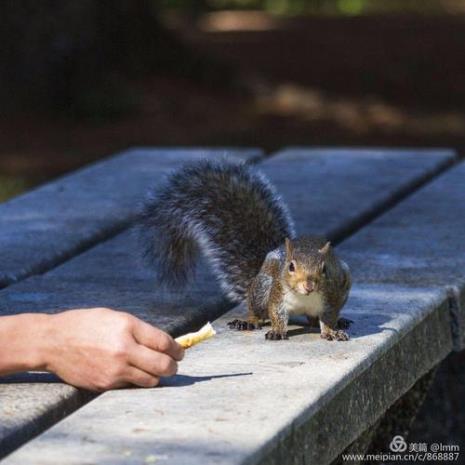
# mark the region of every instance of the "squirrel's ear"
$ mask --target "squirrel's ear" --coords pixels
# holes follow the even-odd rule
[[[285,242],[286,256],[288,257],[292,257],[293,255],[294,247],[290,239],[289,238],[285,238]]]
[[[329,240],[320,250],[319,248],[319,253],[323,255],[327,254],[328,250],[329,251],[331,244]]]

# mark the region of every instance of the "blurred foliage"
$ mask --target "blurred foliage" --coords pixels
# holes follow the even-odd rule
[[[180,9],[195,15],[208,11],[212,11],[228,9],[246,9],[263,10],[272,14],[283,15],[314,14],[330,14],[353,15],[376,13],[403,12],[426,13],[437,13],[465,11],[465,0],[342,0],[163,0],[156,3],[164,9]]]

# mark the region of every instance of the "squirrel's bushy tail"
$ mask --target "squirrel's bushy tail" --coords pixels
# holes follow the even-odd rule
[[[234,301],[240,301],[244,299],[248,285],[258,272],[268,252],[282,244],[285,238],[294,236],[292,221],[285,205],[265,177],[247,165],[224,161],[216,162],[205,160],[187,164],[170,176],[166,184],[150,193],[141,212],[140,234],[146,257],[155,262],[160,281],[172,285],[183,284],[195,268],[198,251],[204,254],[227,295]]]

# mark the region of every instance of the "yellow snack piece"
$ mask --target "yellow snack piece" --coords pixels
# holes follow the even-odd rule
[[[178,337],[174,340],[184,348],[189,348],[214,336],[216,332],[209,321],[207,324],[202,327],[199,331],[186,334]]]

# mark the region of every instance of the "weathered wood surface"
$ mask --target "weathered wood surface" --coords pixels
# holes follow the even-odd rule
[[[344,230],[349,231],[364,218],[387,205],[395,198],[416,186],[419,181],[439,170],[454,157],[450,152],[405,152],[402,157],[391,151],[371,151],[292,150],[274,157],[261,164],[261,168],[274,182],[289,204],[300,232],[323,233],[338,237]],[[49,311],[78,306],[107,305],[131,311],[148,320],[176,333],[209,316],[213,316],[226,308],[212,277],[202,268],[198,281],[185,292],[173,294],[155,289],[151,273],[139,264],[134,242],[129,233],[123,233],[42,276],[33,277],[0,293],[0,311],[11,313],[28,310]],[[11,456],[10,460],[30,460],[32,450],[56,432],[67,445],[69,441],[83,441],[78,428],[75,436],[68,434],[61,435],[60,429],[54,428],[40,438]],[[96,451],[111,448],[112,441],[103,430],[97,447],[93,452],[85,446],[94,461]],[[99,409],[100,401],[109,398],[106,394],[59,425],[62,426],[86,413],[90,407]],[[420,294],[425,302],[436,302],[439,306],[440,296],[421,290]],[[156,411],[160,391],[147,391],[151,405]],[[412,306],[412,315],[424,315],[426,306]],[[125,416],[128,427],[138,421],[131,411]],[[134,400],[141,395],[138,391],[130,391],[125,394]],[[53,446],[49,458],[45,463],[54,463],[56,450]],[[23,426],[12,425],[12,433]],[[78,463],[69,455],[69,463]],[[184,365],[190,370],[189,358]],[[12,387],[4,385],[0,390],[7,389]],[[114,463],[115,456],[107,463]],[[47,390],[42,393],[47,399]],[[38,398],[37,405],[44,401]],[[105,460],[103,454],[98,461]],[[153,422],[159,417],[153,415]],[[134,436],[128,435],[129,442]],[[328,351],[329,345],[322,348]],[[377,332],[372,330],[375,338]]]
[[[453,151],[442,149],[397,149],[393,150],[371,149],[328,149],[291,148],[280,151],[278,156],[263,162],[257,167],[270,177],[285,201],[291,205],[292,214],[296,222],[297,233],[314,234],[324,233],[332,240],[340,240],[390,207],[452,162],[455,157]]]
[[[93,463],[119,465],[147,463],[152,460],[176,465],[261,463],[279,465],[308,463],[327,464],[371,424],[430,367],[440,361],[452,348],[449,322],[443,294],[422,290],[356,285],[345,314],[355,321],[351,341],[344,343],[330,343],[298,327],[291,327],[290,341],[266,342],[262,331],[246,334],[226,329],[226,322],[240,315],[237,309],[213,323],[219,332],[216,338],[192,349],[188,354],[179,374],[157,390],[127,390],[105,393],[12,454],[4,464],[35,464],[40,453],[40,465]]]
[[[25,439],[32,437],[42,432],[47,425],[51,425],[59,421],[73,411],[96,396],[92,393],[79,391],[60,382],[58,378],[46,373],[33,374],[25,373],[0,378],[0,438],[5,442],[0,442],[2,453],[13,450],[24,443]],[[44,397],[44,390],[48,392]]]
[[[2,241],[0,281],[0,287],[38,271],[52,267],[68,257],[128,227],[147,188],[162,181],[168,172],[185,162],[203,158],[219,158],[226,157],[236,160],[251,160],[262,153],[257,149],[200,149],[135,149],[78,171],[17,198],[0,206],[0,237]],[[30,437],[41,431],[84,403],[90,397],[66,384],[48,381],[51,377],[25,376],[0,378],[0,457],[12,450]],[[18,294],[18,283],[0,292],[0,315],[29,311],[51,311],[66,307],[72,297],[86,291],[81,282],[93,283],[94,278],[84,273],[67,281],[58,278],[55,282],[48,281],[49,274],[27,278],[25,289]],[[112,269],[112,262],[96,263],[95,272]],[[102,288],[96,288],[96,300],[105,301]],[[79,305],[86,306],[86,299],[78,299]],[[127,244],[122,244],[117,248],[124,249]],[[75,286],[67,288],[71,280]]]
[[[262,151],[255,149],[233,150],[223,149],[202,149],[133,149],[107,160],[94,164],[0,205],[0,264],[0,288],[32,274],[43,272],[120,231],[134,218],[136,203],[148,186],[160,181],[167,172],[183,162],[207,156],[219,157],[223,154],[245,159],[260,155]]]
[[[367,282],[381,282],[385,283],[400,282],[412,287],[427,287],[433,289],[446,289],[449,295],[450,318],[453,324],[454,345],[456,350],[463,350],[465,346],[465,163],[460,163],[428,184],[392,210],[379,218],[368,228],[361,230],[357,238],[350,238],[345,244],[343,249],[352,265],[362,279]],[[364,244],[372,251],[369,255],[365,254]],[[359,247],[352,245],[355,240],[359,241]]]

